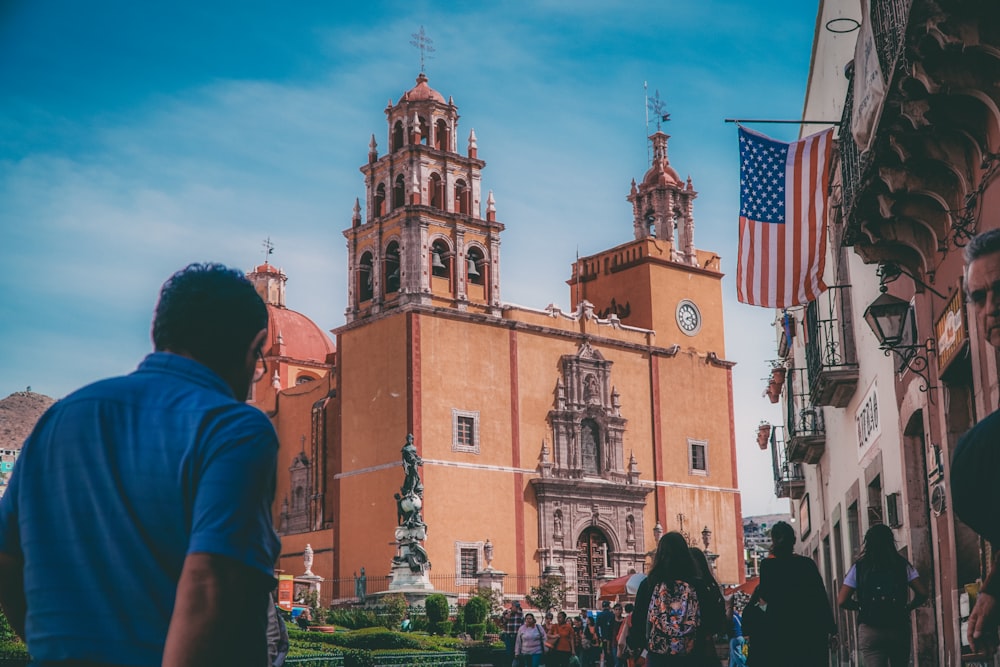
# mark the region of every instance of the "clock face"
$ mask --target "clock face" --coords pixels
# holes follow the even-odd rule
[[[681,331],[688,335],[695,335],[700,329],[702,322],[700,312],[695,304],[688,300],[684,300],[679,303],[676,312],[676,319]]]

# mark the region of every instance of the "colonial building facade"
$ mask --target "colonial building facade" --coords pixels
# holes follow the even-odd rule
[[[912,615],[914,664],[959,665],[968,652],[962,625],[991,555],[990,547],[951,512],[949,462],[959,437],[999,404],[997,351],[988,345],[967,311],[963,294],[963,247],[975,233],[1000,226],[1000,193],[995,178],[1000,146],[1000,101],[994,75],[998,66],[1000,11],[995,3],[890,0],[870,2],[824,0],[820,5],[804,118],[840,120],[838,147],[830,189],[833,200],[828,221],[831,242],[826,281],[832,288],[808,307],[781,312],[776,319],[785,419],[771,440],[777,493],[791,498],[801,537],[800,551],[818,560],[832,598],[861,547],[865,531],[878,522],[892,527],[898,545],[929,585],[932,600]],[[855,614],[841,611],[839,664],[850,664],[857,647]],[[897,311],[898,336],[886,336],[876,315],[884,304]]]
[[[594,607],[600,582],[641,569],[660,532],[681,529],[699,546],[704,528],[710,531],[720,581],[736,583],[744,577],[741,519],[733,427],[732,364],[725,357],[719,256],[694,248],[693,183],[681,180],[668,161],[666,133],[652,135],[655,157],[647,175],[627,193],[633,217],[622,226],[627,243],[575,262],[570,278],[570,308],[530,309],[501,302],[501,224],[491,192],[483,193],[478,142],[472,130],[459,149],[458,109],[419,75],[416,85],[386,107],[386,151],[373,136],[364,166],[365,197],[358,200],[346,235],[348,304],[345,324],[335,330],[337,351],[314,349],[295,359],[286,333],[284,357],[273,346],[265,358],[278,369],[278,380],[259,390],[258,405],[273,416],[282,444],[275,518],[283,533],[282,568],[295,574],[307,542],[315,553],[313,571],[329,580],[350,581],[365,568],[369,593],[392,564],[397,511],[393,497],[401,485],[400,448],[411,433],[423,463],[423,521],[428,525],[427,551],[436,588],[466,591],[487,564],[508,574],[504,593],[523,596],[542,574],[560,574],[573,588],[571,604]],[[354,597],[354,583],[322,589],[330,600]],[[295,384],[302,372],[316,379]],[[271,269],[258,267],[256,281]]]

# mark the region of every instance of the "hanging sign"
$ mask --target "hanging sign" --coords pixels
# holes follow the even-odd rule
[[[859,451],[859,459],[863,457],[866,450],[881,435],[881,428],[878,397],[877,382],[873,381],[855,413],[856,428]]]
[[[962,289],[958,288],[953,294],[944,311],[935,323],[936,348],[939,374],[943,373],[948,366],[962,348],[967,338],[963,308]]]

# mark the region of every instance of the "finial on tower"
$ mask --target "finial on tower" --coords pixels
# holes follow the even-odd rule
[[[269,258],[271,254],[273,254],[275,245],[268,236],[262,243],[264,250],[264,264],[268,263]]]
[[[423,25],[421,25],[418,33],[414,33],[411,35],[414,39],[409,43],[420,50],[420,72],[425,73],[425,58],[429,60],[432,56],[430,54],[434,53],[433,40],[426,35]]]
[[[487,202],[487,221],[495,221],[496,217],[496,211],[494,195],[491,189],[488,193]]]
[[[360,203],[357,197],[353,209],[352,222],[352,226],[357,227],[361,225],[361,214]]]
[[[659,90],[656,90],[653,98],[647,100],[647,104],[650,111],[654,113],[656,120],[656,125],[657,131],[661,131],[661,123],[666,122],[670,120],[670,114],[665,111],[665,101],[660,98]]]
[[[374,133],[371,136],[369,147],[369,162],[373,163],[377,160],[378,156],[377,145],[376,139]]]
[[[477,138],[474,129],[470,129],[470,132],[468,142],[468,156],[471,158],[477,158]]]

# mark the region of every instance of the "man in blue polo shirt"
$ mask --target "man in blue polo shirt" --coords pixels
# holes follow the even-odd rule
[[[261,351],[267,332],[267,309],[244,274],[217,264],[190,266],[172,276],[162,287],[151,330],[155,350],[132,374],[91,384],[58,402],[40,420],[24,446],[0,506],[0,603],[37,665],[149,667],[215,665],[242,667],[267,664],[266,620],[279,544],[271,519],[278,439],[266,415],[244,402],[251,383],[265,373]]]

